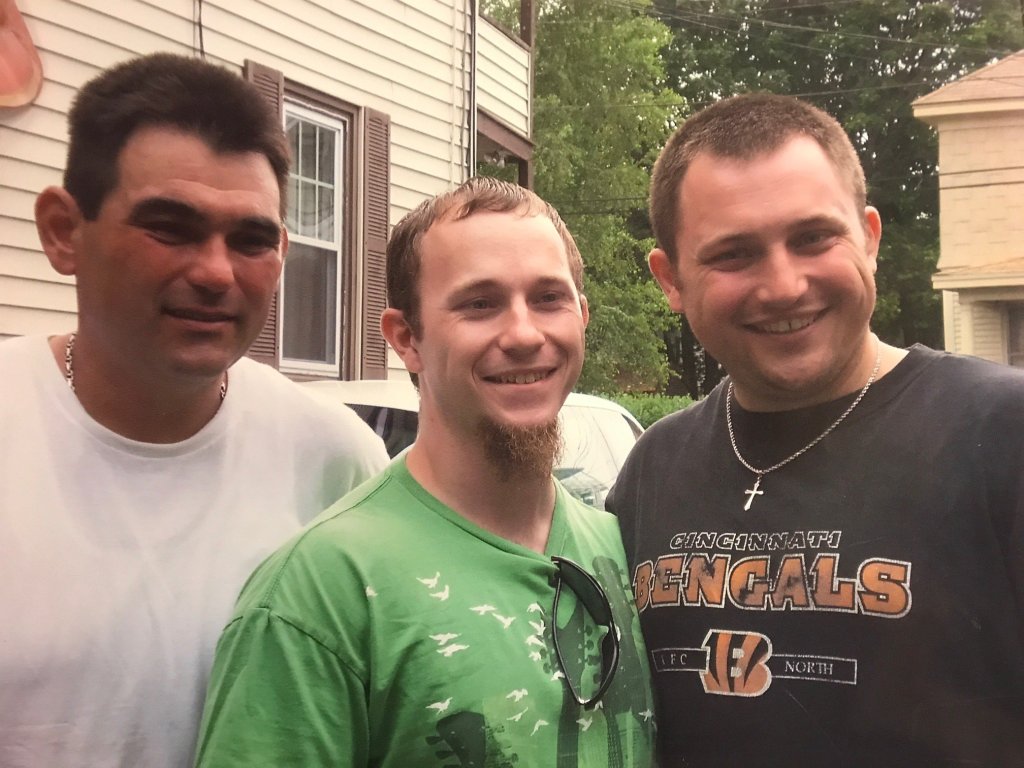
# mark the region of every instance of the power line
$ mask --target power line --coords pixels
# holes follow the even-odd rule
[[[1007,55],[1010,51],[985,48],[978,48],[945,42],[922,40],[907,40],[864,33],[824,29],[802,25],[772,21],[751,16],[740,16],[718,13],[694,11],[682,11],[711,19],[758,25],[765,28],[776,28],[786,30],[802,31],[841,38],[862,39],[890,44],[917,47],[952,48],[995,56]],[[652,15],[658,18],[685,21],[689,20],[679,12],[661,11],[651,6],[625,0],[605,0],[607,5],[619,8]]]
[[[704,106],[705,102],[589,102],[585,104],[544,104],[542,109],[571,109],[582,110],[596,107],[607,108],[632,108],[636,109],[651,108],[664,108],[676,106]],[[926,80],[903,83],[885,84],[852,88],[799,92],[788,92],[785,94],[797,97],[818,96],[910,88],[911,89],[925,86],[938,89],[942,84]],[[971,78],[975,80],[986,79],[998,80],[998,78]]]
[[[689,23],[695,25],[734,35],[739,35],[741,30],[719,26],[698,20],[694,18],[685,18],[678,15],[679,20],[684,20]],[[783,39],[778,41],[782,46],[807,50],[828,54],[836,53],[831,49],[818,47]],[[873,61],[869,58],[845,52],[840,55],[846,58],[864,61]]]
[[[695,15],[714,20],[722,19],[728,22],[755,23],[777,28],[816,32],[838,38],[859,38],[908,46],[947,48],[978,52],[993,55],[1000,55],[1008,52],[926,41],[917,41],[838,31],[774,22],[747,16],[740,17],[714,13],[701,13],[696,11],[666,12],[625,0],[606,0],[607,6],[634,11],[651,12],[657,17],[675,19],[683,22],[732,35],[740,35],[745,31],[698,20]],[[783,46],[813,51],[833,56],[837,59],[871,62],[877,59],[842,51],[799,43],[784,39],[774,41]],[[944,83],[921,81],[916,84],[894,84],[791,94],[798,95],[816,96],[867,91],[875,89],[913,87],[918,84],[937,88]],[[837,0],[837,3],[814,3],[815,6],[825,6],[847,2],[847,0]],[[544,19],[542,23],[562,23],[564,20]],[[650,104],[649,107],[673,105]],[[578,24],[579,20],[573,19],[571,23]],[[748,29],[745,33],[749,36],[752,31]]]

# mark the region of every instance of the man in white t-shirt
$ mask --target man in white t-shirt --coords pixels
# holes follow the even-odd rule
[[[79,327],[69,335],[17,338],[0,344],[0,609],[0,765],[7,767],[189,766],[214,645],[247,575],[267,554],[317,513],[386,464],[384,445],[351,410],[318,403],[274,370],[242,357],[265,322],[287,249],[287,234],[281,222],[288,169],[287,144],[277,117],[255,89],[231,72],[197,60],[157,53],[104,71],[82,89],[69,113],[70,141],[63,187],[49,187],[36,200],[36,221],[45,253],[58,273],[75,276]]]

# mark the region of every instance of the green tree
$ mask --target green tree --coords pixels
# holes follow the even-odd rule
[[[673,38],[664,53],[672,87],[695,109],[728,95],[755,90],[800,95],[834,115],[847,129],[860,155],[869,182],[869,201],[879,209],[884,223],[877,281],[880,295],[872,326],[885,340],[901,345],[917,342],[942,346],[941,303],[930,283],[938,255],[938,200],[936,139],[930,128],[912,116],[913,99],[1024,45],[1018,0],[962,0],[927,2],[900,0],[798,0],[655,0],[653,13],[673,29]],[[700,368],[686,324],[669,331],[669,354],[678,389],[697,395],[693,371]],[[722,374],[710,360],[704,390]]]
[[[557,207],[577,241],[586,265],[585,289],[591,308],[587,357],[579,388],[585,391],[650,390],[661,387],[669,374],[662,335],[675,323],[646,267],[646,256],[653,244],[645,221],[635,227],[635,211],[644,207],[649,168],[673,124],[682,99],[667,86],[661,52],[671,39],[667,27],[647,13],[647,1],[628,6],[606,0],[539,0],[535,59],[534,135],[536,192]],[[486,3],[483,10],[513,26],[519,5],[506,2]]]

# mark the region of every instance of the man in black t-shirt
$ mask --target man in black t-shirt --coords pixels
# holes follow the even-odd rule
[[[867,205],[864,173],[846,133],[833,118],[796,98],[760,94],[728,98],[691,117],[670,139],[654,168],[650,213],[657,242],[649,263],[673,310],[685,315],[695,335],[729,375],[707,399],[654,425],[640,440],[607,501],[620,521],[658,695],[660,744],[665,765],[858,766],[1024,765],[1024,374],[1008,368],[916,347],[904,351],[881,342],[870,330],[881,223],[877,210]]]

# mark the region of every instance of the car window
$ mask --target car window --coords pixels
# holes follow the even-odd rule
[[[569,491],[591,505],[603,509],[605,496],[613,483],[630,449],[636,443],[636,436],[629,422],[620,414],[610,410],[567,405],[561,411],[564,445],[563,454],[555,473]]]
[[[374,406],[358,404],[349,404],[351,408],[382,438],[389,456],[393,457],[409,446],[415,441],[418,425],[418,414],[415,412],[380,406]]]
[[[587,503],[598,508],[604,508],[604,500],[629,452],[641,431],[625,417],[614,410],[567,404],[560,411],[564,444],[562,455],[554,474],[572,494]],[[352,409],[381,437],[390,456],[394,457],[413,443],[417,435],[418,412],[376,405],[349,404]]]

